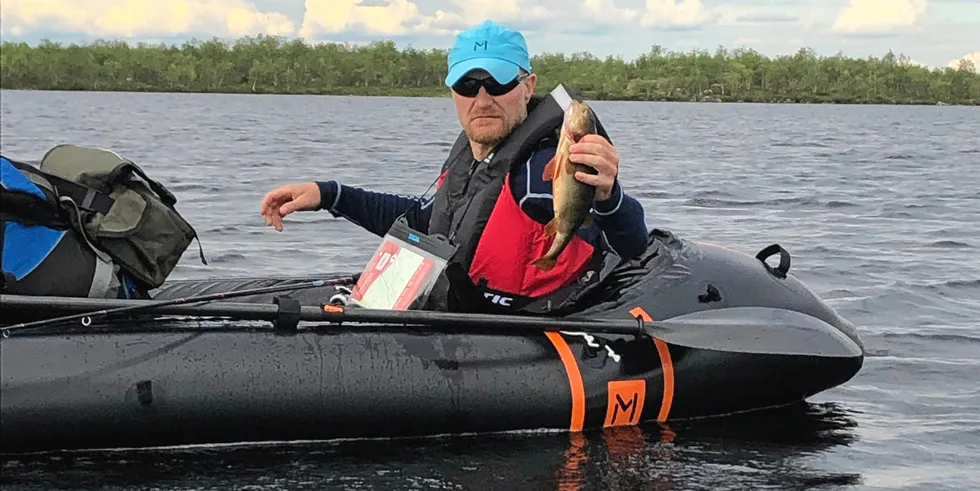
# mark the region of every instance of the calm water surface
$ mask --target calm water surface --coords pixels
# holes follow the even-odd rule
[[[980,222],[980,109],[956,107],[683,104],[596,102],[597,108],[621,154],[621,181],[645,206],[648,227],[666,228],[688,238],[718,243],[752,253],[776,241],[793,253],[793,272],[860,328],[870,353],[861,372],[846,385],[814,397],[809,406],[763,417],[743,417],[661,429],[655,426],[578,435],[545,433],[392,441],[359,441],[239,447],[197,447],[129,452],[90,452],[5,458],[1,466],[3,489],[234,490],[322,489],[846,489],[980,489]],[[172,277],[183,278],[254,275],[289,275],[359,268],[373,252],[377,239],[349,223],[322,213],[303,213],[288,220],[282,234],[264,226],[257,207],[265,191],[291,181],[335,178],[346,184],[405,194],[423,193],[434,178],[459,127],[449,99],[74,93],[2,91],[2,154],[35,161],[51,146],[65,142],[111,148],[135,160],[178,195],[178,209],[198,228],[210,266],[200,265],[193,245]]]

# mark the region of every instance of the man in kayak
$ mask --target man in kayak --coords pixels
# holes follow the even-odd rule
[[[647,248],[648,239],[642,204],[627,194],[618,180],[619,159],[616,149],[602,134],[586,135],[571,147],[570,160],[596,168],[597,175],[579,175],[578,179],[596,187],[591,224],[581,226],[552,269],[544,271],[530,264],[548,251],[551,241],[545,234],[545,225],[553,218],[552,181],[543,179],[545,165],[553,158],[564,114],[552,104],[535,111],[544,98],[534,94],[536,82],[523,34],[488,20],[459,34],[449,54],[446,84],[450,90],[463,131],[443,166],[433,198],[412,197],[366,190],[332,180],[290,184],[269,191],[261,202],[261,212],[267,224],[282,232],[284,217],[296,211],[326,210],[334,216],[344,218],[383,238],[399,216],[404,216],[411,228],[425,234],[442,234],[459,247],[451,263],[464,272],[434,289],[426,308],[455,311],[518,311],[553,301],[560,303],[595,278],[608,252],[626,260],[637,256]]]

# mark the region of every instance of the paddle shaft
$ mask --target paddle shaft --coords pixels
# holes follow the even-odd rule
[[[319,307],[302,306],[299,314],[300,320],[313,323],[364,323],[371,324],[455,327],[461,330],[480,327],[491,329],[551,331],[566,330],[642,335],[644,332],[637,320],[584,319],[532,317],[513,315],[498,315],[420,311],[394,311],[379,309],[348,308],[341,312],[327,312]],[[78,311],[83,313],[61,317],[67,319],[80,319],[92,315],[92,310],[101,307],[107,312],[119,312],[126,307],[128,311],[150,309],[162,315],[183,315],[205,317],[227,317],[244,320],[257,320],[274,321],[280,316],[280,307],[274,304],[224,303],[201,305],[181,305],[173,301],[165,303],[146,300],[72,298],[59,300],[59,308]],[[46,307],[44,297],[15,297],[0,295],[0,303],[10,306],[23,307]],[[23,329],[36,327],[48,321],[39,321],[1,329]],[[182,303],[191,303],[193,296]],[[128,306],[117,308],[113,306]]]
[[[342,312],[327,312],[311,308],[308,313],[303,307],[302,320],[340,323],[347,322],[381,324],[394,324],[432,326],[458,326],[462,331],[469,327],[512,328],[545,331],[570,330],[638,335],[645,334],[637,320],[555,318],[497,314],[478,314],[423,311],[399,311],[395,313],[380,309],[365,309],[359,308],[347,309]]]
[[[859,359],[863,354],[862,347],[837,328],[820,319],[800,312],[770,307],[739,307],[698,311],[659,321],[622,318],[560,318],[419,311],[400,311],[360,308],[342,309],[336,306],[300,306],[292,302],[280,303],[251,303],[223,302],[201,305],[181,305],[172,301],[165,305],[160,302],[118,299],[58,298],[58,309],[85,313],[70,318],[81,318],[91,315],[91,310],[120,311],[124,306],[130,310],[152,308],[154,313],[198,317],[220,317],[248,321],[271,321],[279,331],[291,332],[301,320],[314,324],[358,323],[377,326],[412,326],[436,328],[455,333],[469,332],[507,335],[530,332],[603,333],[656,338],[676,346],[706,350],[773,355],[826,357]],[[0,295],[2,309],[50,308],[51,298],[10,295]],[[193,299],[181,299],[186,303]]]
[[[163,301],[119,299],[98,299],[78,298],[74,305],[85,305],[87,299],[90,308],[103,307],[100,309],[19,324],[1,328],[4,337],[8,337],[10,331],[43,327],[49,325],[56,325],[67,321],[91,319],[95,317],[148,310],[156,310],[168,307],[261,294],[284,292],[315,287],[347,284],[354,280],[351,276],[330,280],[315,280],[285,285],[279,285],[172,299]],[[43,296],[26,297],[37,301],[14,300],[6,299],[15,306],[31,306],[39,308],[50,308],[50,299]],[[237,310],[231,310],[226,314],[198,314],[202,306],[184,308],[187,315],[224,315],[237,316]],[[109,305],[119,305],[113,308]]]

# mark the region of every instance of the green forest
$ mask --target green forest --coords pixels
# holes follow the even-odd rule
[[[363,46],[334,43],[314,44],[279,37],[257,36],[226,42],[217,38],[174,45],[128,44],[121,41],[97,41],[90,44],[61,44],[44,40],[37,45],[3,42],[0,64],[0,87],[7,89],[194,92],[413,96],[449,96],[443,81],[446,71],[446,50],[398,49],[392,41],[379,41]],[[539,76],[538,90],[547,92],[559,82],[588,100],[716,101],[737,102],[939,104],[980,105],[980,75],[972,64],[964,61],[959,68],[928,69],[911,63],[907,57],[888,52],[881,57],[818,56],[811,48],[801,48],[794,55],[768,57],[748,48],[670,52],[654,45],[648,52],[629,62],[617,57],[600,58],[585,52],[565,54],[548,53],[532,57],[532,68]]]

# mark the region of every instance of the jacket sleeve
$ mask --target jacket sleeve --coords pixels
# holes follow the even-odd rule
[[[613,191],[609,199],[595,202],[593,216],[595,223],[601,231],[606,246],[623,259],[631,259],[638,256],[644,252],[648,245],[648,231],[645,221],[644,210],[640,202],[626,193],[617,179],[613,187]]]
[[[318,210],[326,210],[336,217],[342,217],[380,237],[384,236],[399,216],[405,214],[410,227],[423,233],[427,233],[429,220],[431,213],[431,198],[426,200],[416,197],[370,191],[356,187],[344,185],[335,180],[317,182],[320,191],[321,201]]]

